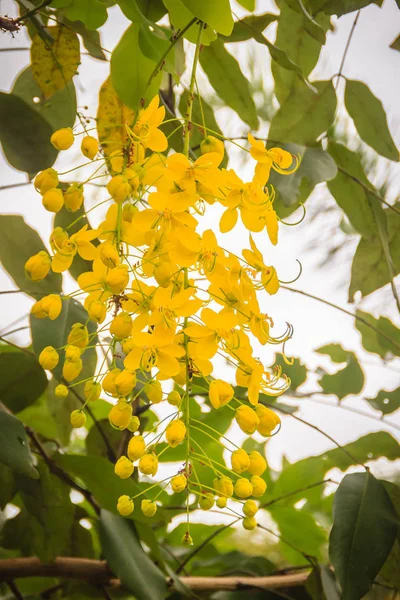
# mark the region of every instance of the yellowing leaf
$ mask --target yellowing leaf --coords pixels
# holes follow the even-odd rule
[[[31,60],[33,77],[47,99],[50,97],[58,90],[64,88],[77,72],[78,65],[80,64],[80,48],[78,36],[74,31],[62,26],[56,26],[47,28],[54,40],[53,44],[44,41],[39,35],[35,35],[32,42],[31,51]]]
[[[134,111],[124,105],[117,95],[112,85],[110,76],[103,84],[100,89],[99,96],[99,105],[97,115],[97,127],[99,140],[103,147],[105,154],[108,155],[117,150],[121,150],[128,140],[128,138],[125,127],[125,122],[129,123],[133,121]]]

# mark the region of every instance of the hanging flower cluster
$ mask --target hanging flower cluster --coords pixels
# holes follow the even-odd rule
[[[114,428],[131,432],[125,453],[115,463],[115,474],[123,479],[131,477],[136,468],[143,477],[156,478],[161,446],[165,449],[184,445],[186,461],[163,481],[165,485],[154,500],[146,499],[146,492],[137,494],[142,512],[150,518],[157,512],[157,499],[169,489],[197,497],[200,509],[224,508],[241,515],[244,529],[256,528],[257,501],[267,489],[262,476],[268,465],[259,451],[247,452],[234,443],[228,463],[221,464],[207,456],[202,447],[192,439],[191,430],[203,428],[202,422],[191,417],[191,403],[197,402],[192,391],[193,381],[202,381],[203,393],[215,411],[227,405],[234,411],[236,421],[242,432],[269,437],[279,429],[279,416],[259,402],[259,395],[278,396],[290,384],[278,367],[270,371],[253,353],[252,344],[254,337],[261,345],[284,343],[292,334],[291,326],[278,338],[271,336],[272,319],[260,311],[259,293],[276,294],[280,284],[275,267],[266,264],[252,234],[267,235],[273,245],[277,243],[279,220],[274,209],[274,189],[268,182],[271,169],[283,175],[292,173],[298,167],[298,159],[280,148],[269,149],[249,133],[247,151],[255,162],[254,180],[245,183],[234,170],[220,168],[225,152],[223,140],[205,133],[200,158],[192,159],[189,150],[191,109],[194,96],[189,94],[188,112],[184,121],[184,153],[168,151],[168,140],[160,128],[166,113],[157,96],[126,125],[129,141],[121,150],[105,154],[95,138],[85,133],[80,147],[84,156],[108,167],[109,205],[105,219],[95,230],[86,226],[70,236],[67,229],[56,227],[50,236],[51,256],[43,251],[29,258],[24,269],[32,281],[40,281],[51,271],[61,273],[68,270],[77,256],[92,262],[92,268],[78,277],[79,290],[72,297],[82,296],[89,319],[98,325],[98,334],[109,340],[106,356],[94,377],[84,382],[85,405],[70,415],[73,428],[85,425],[85,406],[105,393],[112,403],[108,419]],[[66,398],[70,387],[79,383],[87,348],[94,344],[86,324],[77,323],[72,326],[65,348],[45,347],[38,358],[44,369],[54,370],[63,354],[62,382],[55,389],[56,396]],[[56,214],[64,206],[69,212],[79,211],[84,199],[84,183],[60,186],[57,172],[50,167],[36,176],[35,183],[45,209]],[[218,203],[224,208],[218,229],[223,233],[233,230],[239,218],[250,233],[250,247],[237,254],[223,249],[212,228],[199,233],[199,224],[208,206]],[[52,293],[36,302],[31,311],[36,318],[58,319],[64,298]],[[214,374],[215,356],[224,356],[236,370],[236,384],[247,391],[247,399],[236,398],[233,386]],[[170,404],[174,412],[144,433],[138,412],[162,402]],[[58,150],[68,150],[76,137],[70,128],[54,132],[51,141]],[[136,510],[136,499],[123,494],[118,501],[118,512],[126,517]],[[212,485],[203,485],[195,472],[198,461],[213,471]],[[209,427],[203,433],[223,445],[219,432]],[[188,526],[183,542],[192,544]],[[242,511],[235,512],[233,501]]]

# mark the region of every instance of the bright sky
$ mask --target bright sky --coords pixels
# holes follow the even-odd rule
[[[279,245],[275,248],[259,233],[257,239],[267,263],[276,265],[281,279],[290,280],[297,274],[296,258],[304,265],[301,279],[293,286],[354,311],[355,305],[347,305],[347,282],[349,278],[351,257],[357,244],[357,238],[350,240],[339,230],[340,214],[336,211],[311,219],[323,207],[334,207],[323,183],[314,194],[305,220],[297,227],[281,227]],[[372,397],[378,389],[392,389],[400,385],[400,360],[392,363],[390,368],[384,367],[377,356],[366,353],[361,349],[359,336],[350,317],[312,300],[282,290],[274,297],[265,296],[261,307],[274,318],[277,334],[284,329],[286,321],[294,325],[294,337],[287,347],[287,354],[297,356],[314,368],[320,365],[331,369],[330,361],[312,352],[328,342],[336,342],[358,353],[367,378],[364,397]],[[386,0],[380,10],[375,4],[363,10],[354,35],[344,70],[346,76],[366,82],[383,103],[389,117],[389,124],[393,135],[400,148],[400,121],[398,107],[400,54],[388,47],[399,32],[400,13],[394,0]],[[399,439],[399,432],[379,422],[333,407],[323,406],[309,400],[304,400],[299,415],[325,430],[342,444],[370,431],[386,429]],[[318,453],[332,446],[322,435],[287,417],[280,433],[269,444],[269,458],[272,466],[279,466],[281,456],[285,455],[292,461],[312,453]],[[0,212],[21,214],[31,226],[37,228],[46,243],[51,231],[51,216],[42,208],[39,196],[29,185],[0,192]],[[89,106],[88,115],[95,116],[97,107],[97,91],[108,74],[109,64],[84,56],[79,70],[82,77],[76,78],[79,107]],[[355,13],[335,21],[335,31],[329,34],[315,78],[328,78],[337,72]],[[18,320],[16,327],[25,324],[32,300],[23,294],[0,295],[0,326],[3,332],[12,329],[9,324]],[[9,92],[14,80],[29,62],[29,52],[23,50],[1,53],[0,90]],[[112,50],[129,23],[116,6],[109,10],[109,18],[101,33],[103,47]],[[366,310],[387,315],[400,324],[388,287],[358,305]],[[247,129],[234,113],[223,108],[217,112],[221,126],[227,121],[228,135],[247,133]],[[0,156],[1,184],[6,185],[25,181],[25,175],[13,169]],[[231,249],[248,246],[247,232],[239,227],[224,237],[223,246]],[[1,48],[27,48],[30,43],[23,29],[14,38],[4,33],[0,38]],[[265,48],[257,46],[257,64],[267,88],[270,80],[269,58]],[[346,239],[346,248],[322,267],[318,264],[333,244],[339,244]],[[398,166],[392,163],[390,197],[399,196],[400,173]],[[67,169],[72,157],[79,158],[77,150],[60,157],[54,167],[61,171]],[[378,417],[362,400],[351,396],[343,404],[361,408]],[[15,15],[15,2],[4,0],[0,2],[0,14]],[[6,273],[0,273],[0,290],[14,289],[13,283]],[[258,0],[258,12],[277,11],[269,0]],[[215,228],[215,209],[210,209],[207,214],[204,228]],[[242,43],[232,50],[246,63],[248,49]],[[271,363],[274,352],[262,348],[259,355],[267,365]],[[19,343],[29,343],[28,334],[24,331],[9,338]],[[101,198],[94,187],[88,194],[88,207]],[[242,178],[251,178],[253,165],[245,164],[241,169]],[[303,390],[319,389],[314,376]],[[68,290],[76,286],[70,278],[66,281]],[[273,41],[274,31],[274,25],[266,33]],[[93,224],[104,215],[101,208]],[[379,165],[378,178],[384,171],[384,166]],[[238,166],[235,158],[230,166]],[[392,417],[400,426],[400,418]],[[335,398],[326,398],[334,405]],[[238,7],[237,14],[245,13]]]

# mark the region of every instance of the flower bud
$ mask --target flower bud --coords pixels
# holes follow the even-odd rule
[[[216,501],[216,506],[221,509],[225,508],[227,504],[227,497],[221,496],[223,497],[219,497]]]
[[[25,265],[25,272],[28,278],[34,281],[41,281],[46,277],[49,272],[51,264],[51,259],[47,252],[41,251],[33,256],[29,258]]]
[[[121,311],[117,316],[112,319],[110,326],[110,334],[120,339],[127,338],[131,334],[132,326],[132,319],[127,312]]]
[[[251,478],[251,483],[253,487],[253,495],[256,497],[261,497],[265,493],[267,486],[266,482],[260,477],[257,475],[253,475]]]
[[[253,491],[253,487],[251,483],[248,479],[244,478],[239,478],[235,483],[234,489],[236,496],[242,499],[248,498],[248,497],[252,495]]]
[[[76,346],[72,345],[68,345],[65,349],[65,356],[66,360],[73,362],[81,360],[80,359],[81,353],[81,349]]]
[[[177,406],[178,407],[181,403],[181,397],[178,391],[174,390],[173,390],[168,394],[167,399],[168,403],[173,406]]]
[[[101,394],[101,384],[92,380],[90,380],[85,383],[84,390],[84,395],[87,401],[91,402],[95,401],[99,399]]]
[[[279,424],[280,425],[281,421],[278,415],[270,409],[266,407],[261,404],[258,404],[255,409],[256,413],[259,418],[259,423],[257,427],[257,431],[264,436],[270,436]]]
[[[186,476],[182,474],[178,474],[171,479],[171,485],[173,492],[178,493],[182,492],[186,487],[187,485],[187,480]]]
[[[256,413],[253,409],[246,405],[242,405],[237,408],[235,418],[241,430],[249,435],[253,433],[256,429],[259,423],[259,419]]]
[[[117,250],[115,246],[110,243],[105,243],[101,244],[100,249],[100,258],[104,265],[110,268],[115,268],[120,262],[120,258]]]
[[[252,451],[249,456],[250,460],[250,464],[248,468],[249,473],[260,476],[266,471],[267,465],[265,458],[257,451]]]
[[[191,536],[188,531],[183,535],[182,540],[182,544],[186,546],[192,546],[193,544],[193,540]]]
[[[95,300],[90,303],[87,309],[89,317],[94,321],[100,324],[103,322],[106,316],[107,310],[106,304],[98,300]]]
[[[118,498],[117,509],[119,513],[123,516],[128,516],[132,513],[134,509],[134,505],[133,501],[130,497],[126,495],[123,495]]]
[[[150,454],[145,454],[140,458],[138,468],[143,474],[152,476],[156,475],[158,468],[158,460],[157,455],[148,453]]]
[[[247,470],[250,465],[250,459],[248,454],[243,449],[239,449],[232,452],[231,459],[231,463],[233,471],[240,474]]]
[[[148,499],[143,499],[141,503],[141,509],[144,515],[148,517],[153,517],[155,514],[157,510],[157,504],[154,502]]]
[[[58,175],[56,171],[52,168],[48,168],[37,175],[34,181],[34,185],[36,190],[40,192],[42,195],[47,191],[53,188],[56,188],[59,182]]]
[[[64,204],[64,197],[61,189],[54,188],[45,192],[42,198],[42,203],[45,209],[50,212],[57,213],[60,211]]]
[[[242,521],[242,525],[245,530],[254,530],[257,526],[257,522],[255,518],[253,517],[245,517]]]
[[[113,406],[109,413],[108,418],[110,423],[114,428],[122,430],[127,428],[130,422],[132,415],[132,408],[130,404],[124,400],[119,400],[117,404]],[[128,454],[129,457],[129,451]]]
[[[166,440],[170,447],[174,448],[180,444],[184,439],[186,435],[186,427],[182,420],[176,419],[169,423],[166,429]]]
[[[134,467],[131,461],[125,456],[121,456],[116,463],[114,469],[115,474],[122,479],[126,479],[130,477],[134,471]]]
[[[54,132],[51,137],[50,140],[52,144],[57,150],[61,151],[69,149],[73,145],[74,141],[74,136],[71,128],[63,128]]]
[[[115,381],[115,386],[118,396],[126,396],[130,394],[136,384],[136,372],[134,372],[124,369],[116,376]]]
[[[71,412],[70,417],[70,422],[73,428],[79,428],[85,425],[86,421],[86,416],[82,410],[75,410]]]
[[[154,270],[154,277],[159,286],[166,288],[170,285],[171,281],[171,277],[176,269],[169,261],[162,261],[164,262],[159,262],[155,265]]]
[[[111,168],[114,172],[119,173],[121,173],[123,169],[124,163],[124,159],[123,154],[121,150],[116,150],[110,154],[110,162]]]
[[[216,410],[230,402],[234,395],[234,391],[231,385],[220,379],[215,379],[210,383],[209,390],[209,398],[212,405]]]
[[[63,367],[62,374],[64,378],[69,382],[77,378],[80,373],[81,373],[83,366],[82,360],[79,358],[72,360],[65,360]]]
[[[222,140],[220,140],[213,136],[210,135],[204,138],[200,144],[201,153],[204,154],[212,152],[215,152],[223,156],[225,151],[224,148],[224,144]]]
[[[107,185],[107,189],[110,195],[116,203],[120,204],[126,200],[132,192],[132,188],[125,176],[121,175],[116,175],[111,179]]]
[[[62,310],[62,302],[61,297],[57,294],[51,294],[44,297],[40,300],[35,303],[31,309],[31,313],[38,318],[43,318],[47,317],[54,320],[59,316]]]
[[[250,517],[254,517],[258,510],[258,506],[256,502],[253,500],[247,500],[244,504],[242,509],[245,516]]]
[[[120,265],[110,270],[107,274],[105,280],[106,285],[113,294],[118,295],[122,293],[128,285],[129,281],[129,277],[128,266],[124,264],[125,265]]]
[[[128,426],[127,425],[127,429],[131,432],[134,433],[139,429],[140,425],[140,421],[139,417],[135,416],[132,416]]]
[[[87,328],[84,324],[79,323],[75,323],[72,327],[67,339],[68,344],[75,346],[81,349],[86,349],[89,343],[89,334]]]
[[[200,497],[199,501],[199,505],[202,510],[210,510],[214,505],[215,500],[214,499],[214,495],[210,492],[203,491],[201,496]]]
[[[51,346],[46,346],[41,352],[39,356],[39,362],[43,369],[49,370],[53,370],[58,364],[59,360],[59,355],[57,351]]]
[[[145,454],[146,450],[146,444],[144,440],[143,436],[140,435],[136,436],[132,436],[128,444],[128,448],[127,453],[130,460],[135,461],[141,458]]]
[[[83,186],[77,183],[72,183],[67,189],[64,194],[64,203],[67,210],[71,212],[76,212],[82,206],[84,198],[82,187]]]
[[[143,390],[150,402],[157,404],[163,400],[163,394],[162,387],[160,382],[155,380],[150,380],[144,386]]]
[[[116,377],[121,373],[121,369],[116,368],[107,372],[102,381],[102,388],[106,393],[115,397],[118,396],[115,383]]]
[[[92,136],[84,136],[81,143],[81,151],[83,155],[91,160],[93,160],[97,154],[99,149],[99,144],[97,140]]]
[[[232,496],[234,489],[233,484],[230,478],[223,475],[213,479],[213,486],[219,496],[225,497],[227,498]]]
[[[65,385],[61,384],[60,384],[58,385],[57,385],[54,391],[56,397],[63,399],[65,399],[68,395],[69,392],[67,387]]]

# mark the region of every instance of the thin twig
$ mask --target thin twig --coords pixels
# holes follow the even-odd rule
[[[353,180],[365,190],[373,195],[382,203],[388,208],[400,215],[400,210],[394,206],[390,204],[383,198],[373,189],[372,189],[361,180],[353,175],[345,169],[337,165],[337,169],[344,174]]]
[[[355,29],[359,19],[361,13],[361,9],[359,9],[356,14],[354,21],[349,34],[340,65],[337,77],[336,90],[340,80],[349,49],[353,36]]]
[[[17,600],[24,600],[24,597],[19,590],[16,584],[11,580],[12,581],[8,581],[7,584],[10,589],[14,595]]]
[[[273,499],[261,505],[260,504],[260,508],[265,508],[270,506],[280,501],[308,490],[328,483],[334,483],[338,485],[339,483],[331,479],[326,479],[321,481],[320,481],[291,492],[280,496]]]
[[[40,4],[34,7],[19,17],[13,20],[14,24],[17,24],[26,20],[33,16],[33,15],[41,9],[49,5],[52,1],[53,0],[42,0],[44,1]]]

